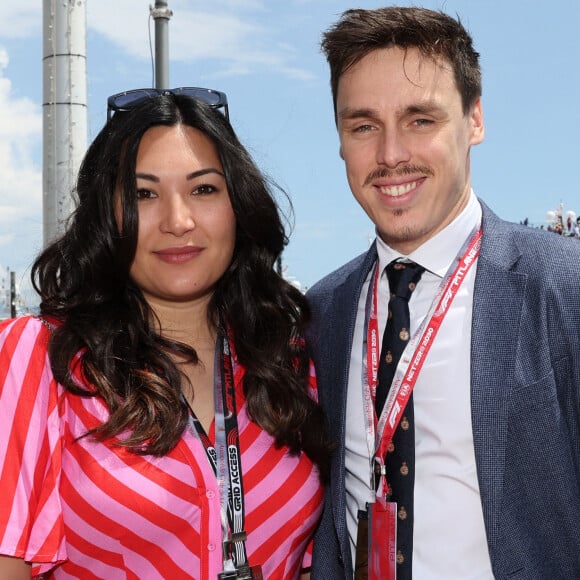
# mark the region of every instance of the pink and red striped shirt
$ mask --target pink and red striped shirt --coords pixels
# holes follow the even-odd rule
[[[200,440],[188,428],[172,451],[164,457],[139,456],[88,437],[76,439],[108,418],[108,410],[99,398],[83,398],[66,392],[53,378],[46,350],[50,331],[35,317],[23,317],[0,324],[0,554],[22,558],[33,563],[33,575],[45,574],[45,578],[120,579],[192,578],[214,580],[222,569],[220,502],[216,478]],[[320,515],[323,493],[316,468],[305,454],[289,455],[287,448],[276,449],[272,438],[247,417],[242,387],[243,369],[237,364],[235,376],[246,510],[247,551],[251,565],[260,564],[267,580],[298,578],[301,568],[309,566],[312,535]]]

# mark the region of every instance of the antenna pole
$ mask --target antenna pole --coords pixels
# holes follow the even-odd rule
[[[16,293],[15,272],[11,270],[10,275],[10,317],[15,318],[17,313],[16,308]]]
[[[163,0],[155,0],[155,7],[150,7],[150,13],[155,21],[155,88],[160,89],[165,89],[169,88],[169,21],[173,13],[168,7],[167,1]]]

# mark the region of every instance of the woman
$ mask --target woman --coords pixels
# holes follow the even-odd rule
[[[33,267],[33,280],[41,298],[41,316],[17,318],[0,326],[0,534],[0,577],[89,578],[289,578],[308,577],[309,545],[321,510],[321,478],[326,468],[327,447],[320,410],[313,398],[315,386],[302,336],[308,308],[302,295],[272,270],[287,240],[276,205],[264,178],[238,140],[221,108],[226,96],[202,88],[169,91],[134,91],[109,98],[110,119],[86,153],[77,182],[78,207],[64,236],[41,253]]]

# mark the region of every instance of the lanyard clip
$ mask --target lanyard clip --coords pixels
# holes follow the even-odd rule
[[[239,567],[234,570],[230,571],[224,571],[218,574],[218,580],[227,580],[231,579],[242,580],[263,580],[263,576],[262,574],[261,567],[259,566],[250,567],[249,565],[245,565]]]
[[[254,576],[252,572],[252,570],[248,565],[244,565],[237,568],[237,577],[235,577],[239,580],[254,580]]]
[[[243,530],[239,532],[230,532],[228,539],[223,541],[223,555],[224,561],[233,560],[233,555],[235,547],[235,544],[239,542],[244,543],[247,539],[247,533]],[[244,552],[245,554],[245,547]]]
[[[387,499],[390,495],[390,488],[387,483],[386,478],[386,465],[382,462],[376,457],[374,459],[374,489],[377,493],[381,487],[381,481],[383,484],[383,489],[386,493]]]
[[[386,475],[386,465],[379,460],[379,459],[375,457],[374,460],[374,472],[376,476]]]

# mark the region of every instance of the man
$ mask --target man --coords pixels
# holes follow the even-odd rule
[[[374,10],[348,10],[324,36],[322,46],[328,60],[341,155],[352,193],[375,225],[377,237],[370,250],[323,279],[308,292],[313,311],[310,338],[319,382],[320,398],[337,444],[323,518],[315,542],[312,579],[353,578],[357,550],[363,553],[358,564],[365,574],[365,530],[371,537],[371,553],[383,563],[396,553],[397,577],[433,580],[527,579],[580,579],[580,339],[576,325],[580,317],[580,245],[568,239],[499,220],[471,191],[470,148],[484,140],[480,66],[471,38],[459,21],[442,13],[419,8],[392,7]],[[382,341],[370,332],[374,318],[380,335],[387,319],[393,317],[386,270],[417,268],[406,310],[411,324],[399,333],[400,340],[410,342],[391,382],[395,392],[382,407],[377,404],[384,368],[393,362],[390,346],[381,349],[379,364],[369,355]],[[415,436],[409,457],[389,472],[389,456],[405,451],[399,437]],[[378,533],[369,517],[397,522],[399,539]],[[393,422],[398,427],[392,441],[387,434]],[[403,480],[403,491],[395,489],[395,479]],[[383,442],[385,453],[376,452],[377,442]]]

